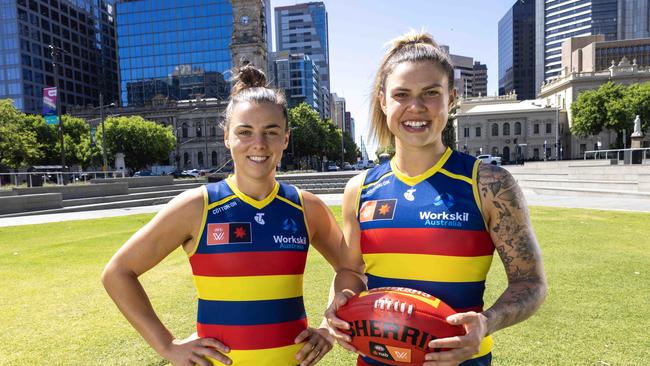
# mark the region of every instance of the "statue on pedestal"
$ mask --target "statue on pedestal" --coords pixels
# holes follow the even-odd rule
[[[644,136],[641,125],[641,120],[639,115],[636,115],[636,117],[634,121],[634,131],[631,136],[632,137],[642,137]]]

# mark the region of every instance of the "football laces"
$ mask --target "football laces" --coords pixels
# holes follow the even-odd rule
[[[413,304],[408,303],[403,301],[402,302],[388,298],[383,298],[381,299],[375,300],[374,304],[374,308],[380,310],[390,311],[397,312],[408,315],[412,315],[413,309]]]

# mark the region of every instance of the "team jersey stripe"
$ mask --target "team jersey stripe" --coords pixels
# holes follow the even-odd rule
[[[246,301],[269,300],[292,298],[302,296],[303,286],[303,274],[295,275],[244,276],[236,277],[223,277],[193,276],[199,299],[206,300],[233,301]]]
[[[401,278],[413,280],[447,282],[473,282],[484,281],[492,261],[492,255],[471,257],[440,256],[417,254],[377,253],[375,254],[363,254],[363,258],[366,265],[366,272],[373,275],[390,278]]]
[[[450,172],[448,170],[441,168],[439,172],[451,178],[463,181],[471,185],[472,183],[472,179],[468,177]]]
[[[243,366],[276,365],[299,365],[295,357],[295,356],[304,345],[304,342],[283,347],[253,350],[232,350],[226,355],[233,361],[232,365]],[[213,365],[223,366],[223,364],[215,360],[208,357]]]
[[[291,298],[276,300],[246,301],[214,301],[198,299],[198,313],[197,322],[205,324],[238,325],[247,325],[270,324],[297,320],[306,318],[306,315],[302,297]]]
[[[401,287],[410,288],[425,292],[439,298],[454,309],[477,307],[483,306],[484,281],[472,282],[432,282],[426,281],[408,280],[400,278],[390,278],[377,276],[367,273],[366,274],[368,281],[368,289],[383,287]]]
[[[487,256],[493,254],[494,246],[488,233],[483,230],[465,230],[438,228],[378,228],[361,230],[361,249],[363,253],[390,253],[423,254],[455,256]],[[441,243],[449,243],[444,245]]]
[[[292,321],[279,323],[258,325],[221,325],[197,323],[197,332],[200,337],[215,338],[234,350],[244,350],[261,349],[281,347],[294,344],[295,338],[304,330],[308,327],[307,320],[304,318]]]
[[[243,252],[208,254],[196,254],[191,257],[190,261],[194,275],[199,276],[234,277],[245,276],[280,275],[297,274],[302,274],[304,271],[307,251],[271,251],[269,252]]]

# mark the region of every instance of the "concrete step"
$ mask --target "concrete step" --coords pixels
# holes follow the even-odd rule
[[[129,193],[139,193],[152,192],[169,191],[173,191],[181,189],[184,190],[199,187],[205,184],[205,182],[201,183],[202,182],[195,182],[191,183],[182,183],[170,185],[162,186],[147,187],[129,188]]]
[[[103,203],[87,205],[83,205],[73,206],[55,209],[36,211],[18,213],[2,215],[0,217],[11,217],[31,215],[50,214],[72,212],[78,212],[98,210],[135,207],[165,204],[176,196],[165,196],[163,197],[159,197],[142,199],[125,201]]]
[[[618,197],[650,200],[650,192],[631,191],[619,190],[608,190],[598,189],[578,188],[545,186],[544,186],[527,186],[526,189],[532,190],[537,194],[545,195],[568,196],[577,196],[592,197],[596,198],[601,197]]]
[[[527,179],[517,179],[521,187],[525,188],[533,186],[536,187],[550,187],[583,188],[601,190],[637,191],[639,191],[639,185],[637,182],[625,181],[604,181],[586,180],[564,179],[540,179],[542,178],[534,179],[529,178]]]
[[[185,191],[185,189],[178,189],[176,190],[169,190],[148,192],[134,193],[126,195],[110,196],[88,198],[64,200],[62,202],[63,207],[79,206],[86,205],[91,205],[103,203],[137,200],[162,197],[175,196]]]

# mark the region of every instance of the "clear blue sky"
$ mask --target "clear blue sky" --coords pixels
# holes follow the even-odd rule
[[[450,53],[469,57],[488,65],[488,94],[494,95],[498,88],[498,22],[512,6],[516,0],[361,0],[324,0],[328,14],[330,57],[331,91],[346,98],[346,106],[354,118],[356,125],[356,142],[363,136],[368,148],[368,152],[374,156],[375,145],[368,144],[368,114],[371,83],[383,53],[386,42],[412,28],[418,30],[422,29],[432,34],[440,44],[450,45]],[[284,0],[271,0],[271,7],[297,4],[308,1]]]

